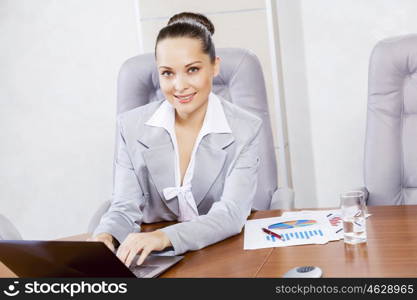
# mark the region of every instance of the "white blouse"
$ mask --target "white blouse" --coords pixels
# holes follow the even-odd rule
[[[227,121],[220,99],[214,93],[210,93],[209,96],[207,109],[202,127],[196,139],[189,164],[185,173],[182,187],[180,184],[180,173],[179,154],[175,131],[175,109],[166,99],[146,123],[147,125],[165,128],[170,135],[175,151],[175,179],[176,187],[167,187],[163,189],[163,194],[167,201],[178,197],[179,209],[180,214],[179,221],[191,221],[199,215],[195,201],[193,196],[191,183],[193,178],[195,161],[195,155],[199,145],[203,137],[211,133],[232,133]]]

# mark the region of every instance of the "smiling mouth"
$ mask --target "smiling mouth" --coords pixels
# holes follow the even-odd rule
[[[174,95],[175,98],[181,103],[187,103],[191,101],[192,101],[196,93],[191,93],[193,94],[183,95]]]

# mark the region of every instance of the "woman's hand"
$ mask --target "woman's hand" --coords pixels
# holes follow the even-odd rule
[[[135,256],[140,253],[140,256],[137,262],[137,265],[141,265],[151,251],[155,250],[160,251],[172,245],[167,235],[162,231],[157,230],[157,231],[145,233],[130,233],[120,246],[116,254],[119,259],[128,267],[130,266]]]
[[[102,242],[113,252],[115,252],[114,241],[114,240],[113,236],[108,233],[101,233],[92,238],[89,238],[88,241],[97,241]]]

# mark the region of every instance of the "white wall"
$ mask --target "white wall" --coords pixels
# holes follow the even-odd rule
[[[278,19],[281,51],[281,57],[283,73],[283,81],[287,120],[288,140],[293,188],[295,192],[295,203],[296,207],[317,207],[315,163],[313,154],[313,150],[311,124],[311,114],[306,66],[304,32],[304,25],[301,8],[301,0],[295,0],[291,1],[285,0],[278,0],[277,5],[277,15]]]
[[[137,53],[138,45],[134,6],[131,0],[116,1],[110,0],[73,0],[69,1],[49,0],[0,0],[0,212],[10,218],[26,239],[43,239],[60,237],[85,232],[90,218],[97,206],[111,195],[113,147],[117,72],[122,62]]]

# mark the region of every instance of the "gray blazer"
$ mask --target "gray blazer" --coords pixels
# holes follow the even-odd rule
[[[257,185],[257,176],[259,161],[258,147],[260,130],[262,121],[252,114],[227,101],[220,99],[232,133],[214,133],[206,135],[202,140],[196,152],[194,175],[192,181],[192,191],[200,216],[192,221],[179,223],[162,229],[168,236],[177,255],[190,250],[197,250],[239,233],[242,229],[250,212]],[[103,216],[93,235],[107,231],[121,243],[130,232],[139,232],[141,222],[148,223],[163,221],[176,221],[179,215],[178,197],[169,200],[165,199],[162,190],[167,187],[175,186],[175,158],[174,148],[169,133],[163,128],[145,125],[163,101],[156,101],[121,114],[118,119],[120,134],[115,165],[115,178],[112,204]]]

